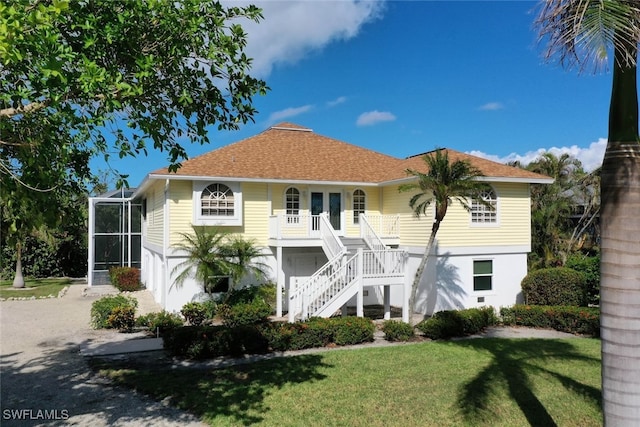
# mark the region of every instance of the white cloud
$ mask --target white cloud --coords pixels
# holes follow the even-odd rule
[[[269,122],[275,122],[292,117],[300,115],[309,111],[315,106],[311,105],[305,105],[298,107],[292,107],[271,113],[268,119]]]
[[[479,151],[470,151],[469,154],[495,161],[502,163],[513,161],[519,161],[525,165],[533,161],[545,152],[550,152],[558,156],[565,152],[581,161],[586,171],[591,171],[601,166],[607,143],[607,139],[601,138],[597,141],[593,142],[586,148],[578,147],[576,144],[569,147],[552,147],[548,149],[542,148],[522,154],[512,153],[503,157],[489,154]]]
[[[263,10],[264,19],[257,23],[246,21],[239,22],[248,35],[248,43],[246,49],[247,56],[253,58],[252,75],[263,78],[269,75],[273,67],[282,64],[293,64],[312,52],[320,50],[333,41],[346,40],[356,36],[363,25],[381,17],[385,6],[384,2],[378,1],[369,2],[354,0],[333,1],[329,4],[319,1],[293,1],[254,2],[244,1],[225,2],[229,7],[252,3]]]
[[[493,111],[500,110],[504,108],[503,104],[499,102],[490,102],[478,107],[478,110],[485,111]]]
[[[393,121],[396,119],[396,116],[389,112],[382,112],[375,110],[368,112],[362,113],[358,118],[356,124],[359,126],[368,126],[373,125],[380,122]]]
[[[347,98],[345,96],[341,96],[331,101],[328,101],[327,104],[328,107],[333,107],[335,106],[343,103],[346,102]]]

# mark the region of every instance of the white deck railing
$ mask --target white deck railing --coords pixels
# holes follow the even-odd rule
[[[375,231],[378,236],[385,237],[399,237],[399,228],[400,220],[399,215],[371,215],[367,214],[366,217],[367,222],[371,228]]]
[[[269,216],[269,237],[277,239],[319,238],[321,231],[321,215],[291,215],[279,214]],[[369,227],[380,237],[399,237],[399,215],[366,215],[366,221]]]

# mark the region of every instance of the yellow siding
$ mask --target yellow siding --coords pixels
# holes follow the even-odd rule
[[[438,240],[441,245],[450,247],[455,246],[511,245],[526,245],[530,243],[531,232],[530,225],[530,204],[528,184],[508,183],[496,183],[492,185],[498,197],[498,220],[497,225],[479,225],[471,223],[470,214],[456,203],[449,209],[438,234]]]
[[[243,183],[242,188],[244,209],[243,212],[243,224],[245,225],[236,231],[243,233],[244,237],[250,239],[255,239],[257,246],[267,246],[268,236],[269,216],[268,185],[263,183]]]
[[[255,183],[243,183],[241,189],[243,196],[243,226],[237,226],[219,227],[226,232],[243,234],[245,238],[255,239],[258,246],[266,246],[268,236],[268,219],[269,213],[267,195],[267,184]],[[193,185],[191,181],[172,181],[170,185],[169,205],[170,213],[170,245],[176,244],[182,240],[180,233],[191,233],[194,213],[193,190]]]
[[[510,183],[497,183],[492,184],[498,196],[498,225],[477,225],[471,223],[470,215],[456,200],[449,208],[446,216],[438,232],[438,241],[441,246],[448,247],[498,245],[530,245],[530,204],[528,184]],[[385,187],[383,194],[383,214],[400,213],[400,235],[401,244],[411,246],[423,246],[427,243],[434,214],[432,207],[426,216],[416,219],[408,205],[409,200],[413,193],[399,193],[396,187]]]
[[[413,246],[426,246],[430,233],[433,216],[433,212],[431,208],[427,217],[423,216],[419,218],[415,217],[409,205],[409,200],[413,194],[398,191],[398,186],[383,187],[383,210],[382,214],[387,215],[399,214],[400,228],[400,241],[402,245]]]
[[[169,231],[170,237],[170,245],[174,245],[182,240],[180,233],[192,233],[191,225],[193,222],[193,202],[192,197],[193,189],[193,185],[191,181],[171,181],[170,184],[168,201],[169,209],[170,227]]]
[[[164,194],[163,183],[157,182],[152,187],[148,193],[147,200],[147,241],[152,244],[163,245],[164,216]]]

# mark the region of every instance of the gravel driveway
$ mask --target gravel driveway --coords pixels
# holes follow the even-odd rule
[[[112,386],[106,381],[94,375],[79,352],[81,343],[106,341],[118,338],[116,332],[92,330],[89,325],[91,303],[102,296],[95,289],[84,295],[85,285],[71,285],[63,298],[17,301],[0,301],[0,426],[64,425],[89,426],[204,426],[194,416],[164,405],[128,389]],[[160,310],[147,291],[134,294],[139,302],[139,312],[143,313]]]

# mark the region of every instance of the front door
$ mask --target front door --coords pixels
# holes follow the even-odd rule
[[[327,212],[331,226],[337,231],[341,230],[342,206],[341,207],[342,194],[338,192],[330,192],[326,193],[322,192],[311,192],[311,215],[314,216],[312,222],[312,229],[315,231],[319,230],[319,220],[314,217]]]
[[[335,230],[341,230],[341,193],[329,193],[329,216],[330,222],[332,226]]]

